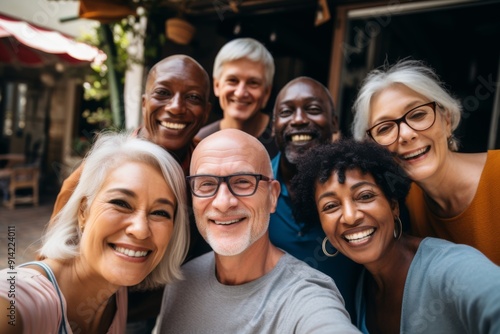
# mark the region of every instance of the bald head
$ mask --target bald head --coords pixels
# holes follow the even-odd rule
[[[183,162],[188,156],[189,149],[195,136],[208,119],[211,108],[209,100],[210,88],[210,82],[207,72],[191,57],[184,55],[175,55],[166,58],[157,63],[149,72],[144,93],[142,98],[143,128],[140,133],[142,137],[154,142],[175,155],[179,162]]]
[[[147,77],[146,84],[146,92],[149,92],[149,89],[155,80],[158,73],[169,71],[175,68],[176,69],[184,71],[190,71],[196,78],[201,80],[200,85],[202,85],[205,89],[206,94],[205,98],[208,99],[210,90],[210,79],[208,74],[204,68],[195,60],[191,57],[183,54],[179,54],[177,55],[173,55],[165,58],[156,63],[150,70]]]
[[[338,132],[338,119],[334,113],[333,100],[329,92],[324,85],[313,79],[308,77],[300,77],[291,81],[283,87],[276,98],[273,116],[273,128],[277,145],[282,153],[281,161],[283,161],[280,168],[288,168],[292,174],[294,167],[305,152],[314,146],[330,142],[333,134]]]
[[[269,155],[262,143],[252,136],[240,130],[234,129],[223,129],[207,137],[199,143],[193,153],[191,163],[191,174],[200,174],[199,168],[204,164],[212,164],[216,161],[227,161],[232,160],[236,162],[243,162],[254,167],[254,171],[234,171],[235,173],[242,172],[251,172],[260,173],[267,176],[272,177],[272,170]]]
[[[235,256],[251,249],[260,249],[270,243],[267,232],[270,214],[275,211],[278,197],[280,192],[280,184],[273,177],[269,156],[263,145],[254,137],[240,130],[232,129],[226,129],[217,132],[203,139],[193,152],[191,163],[190,187],[193,193],[193,210],[198,230],[212,248],[216,254],[226,256]]]
[[[287,94],[288,90],[295,86],[307,86],[312,88],[316,90],[320,96],[328,101],[330,109],[329,111],[330,115],[334,116],[335,115],[333,99],[328,89],[322,84],[316,80],[312,78],[304,76],[300,76],[288,82],[280,91],[276,99],[275,111],[276,113],[276,107],[283,98]]]

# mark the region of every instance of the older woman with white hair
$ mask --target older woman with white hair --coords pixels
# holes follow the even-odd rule
[[[0,271],[0,307],[4,310],[13,309],[11,322],[4,320],[0,322],[0,333],[125,333],[127,312],[127,294],[126,287],[133,286],[139,289],[148,289],[163,285],[181,278],[180,266],[187,252],[189,235],[184,175],[180,166],[170,154],[160,147],[148,141],[123,134],[101,134],[86,159],[81,178],[68,202],[50,225],[43,237],[40,253],[44,257],[44,261],[32,262]]]
[[[272,121],[269,115],[263,111],[270,97],[275,70],[274,60],[271,54],[262,43],[252,38],[237,38],[225,44],[219,51],[214,61],[213,74],[213,87],[215,96],[218,97],[220,106],[223,112],[223,118],[205,126],[198,133],[196,137],[200,140],[222,129],[235,128],[243,131],[257,138],[265,146],[272,159],[278,151],[272,132]]]
[[[403,60],[394,65],[374,70],[368,74],[363,83],[353,107],[354,119],[352,130],[354,138],[358,140],[369,138],[392,152],[394,157],[414,182],[406,201],[410,216],[412,233],[420,237],[433,236],[472,246],[478,249],[498,265],[500,264],[500,248],[497,243],[500,238],[500,178],[496,175],[500,169],[500,150],[492,150],[480,153],[458,153],[458,141],[453,134],[461,119],[461,106],[459,101],[451,96],[433,69],[416,60]]]

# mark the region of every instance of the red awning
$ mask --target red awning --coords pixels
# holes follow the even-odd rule
[[[0,14],[0,63],[17,64],[23,66],[43,66],[58,62],[68,65],[74,65],[87,63],[95,61],[102,62],[106,59],[106,54],[97,48],[74,40],[58,32],[34,26],[24,21],[11,18]]]

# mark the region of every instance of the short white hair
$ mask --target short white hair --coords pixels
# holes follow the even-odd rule
[[[159,146],[146,140],[133,137],[128,133],[101,133],[84,160],[84,165],[78,184],[67,203],[63,208],[53,219],[42,239],[41,255],[48,258],[59,259],[69,259],[80,255],[80,246],[81,234],[78,224],[78,212],[82,199],[87,198],[87,208],[90,208],[97,194],[111,171],[127,162],[142,162],[162,172],[165,180],[172,190],[177,202],[174,217],[174,227],[172,235],[163,258],[158,265],[136,288],[141,289],[148,289],[160,286],[182,278],[180,267],[187,253],[189,242],[189,223],[187,210],[186,187],[184,175],[180,166],[168,152]]]
[[[227,62],[243,59],[247,59],[254,62],[260,63],[264,66],[265,72],[264,74],[266,87],[272,87],[275,70],[274,60],[270,52],[265,47],[265,46],[258,41],[252,38],[238,38],[226,43],[219,51],[215,58],[213,70],[213,77],[216,79],[220,79],[222,72],[223,65]]]
[[[437,111],[450,116],[452,132],[458,127],[461,117],[462,107],[458,99],[454,98],[447,90],[433,69],[425,65],[422,61],[405,59],[393,65],[385,65],[368,73],[362,84],[353,107],[354,119],[351,128],[354,139],[359,140],[365,139],[366,131],[369,127],[370,105],[372,97],[377,93],[395,84],[402,84],[406,86],[417,93],[422,95],[437,103]],[[453,135],[450,139],[449,148],[455,152],[458,148],[458,141]]]

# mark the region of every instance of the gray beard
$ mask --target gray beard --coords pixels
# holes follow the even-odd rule
[[[302,151],[295,150],[291,151],[287,149],[289,148],[285,148],[285,152],[284,152],[286,160],[291,164],[296,165],[300,160],[303,156],[307,149],[301,150]]]

